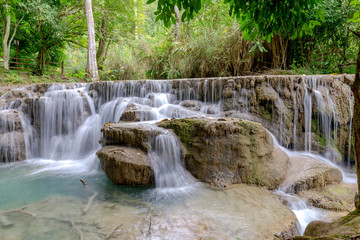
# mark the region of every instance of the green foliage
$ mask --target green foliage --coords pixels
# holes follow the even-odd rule
[[[203,0],[148,0],[126,0],[122,1],[108,0],[93,0],[93,5],[98,49],[102,46],[103,59],[99,62],[101,80],[110,80],[152,78],[156,79],[165,78],[211,77],[249,74],[275,68],[283,68],[282,74],[353,73],[357,49],[357,40],[349,30],[358,30],[360,19],[360,1],[342,0],[295,0],[274,1],[270,0]],[[20,41],[19,57],[38,61],[32,72],[39,74],[47,74],[51,68],[45,63],[65,61],[66,77],[85,79],[85,72],[87,53],[86,25],[83,2],[72,0],[31,0],[23,1],[11,1],[11,16],[12,20],[25,16],[14,38]],[[174,32],[176,19],[174,8],[176,4],[181,12],[180,41],[175,41]],[[15,47],[11,48],[11,56],[15,56]],[[4,30],[4,22],[0,23],[0,29]],[[0,11],[4,15],[4,8],[1,4]],[[271,70],[274,74],[278,70]]]
[[[245,39],[254,40],[259,38],[267,40],[269,42],[274,35],[281,34],[294,38],[301,37],[305,34],[311,34],[314,27],[321,24],[316,20],[310,19],[310,13],[314,13],[318,19],[323,19],[323,13],[317,9],[320,0],[286,0],[282,1],[264,0],[226,0],[223,2],[229,5],[229,15],[234,16],[238,19],[241,25],[241,30]],[[204,5],[212,4],[212,1],[190,0],[174,0],[170,1],[164,0],[159,0],[157,10],[154,14],[157,15],[156,20],[162,20],[168,28],[172,23],[175,24],[175,16],[174,5],[178,6],[179,9],[183,11],[181,18],[183,22],[185,19],[190,20],[194,18],[194,14],[199,12]],[[148,5],[155,0],[148,0]]]
[[[62,77],[57,74],[49,74],[41,76],[33,75],[32,75],[28,73],[13,71],[11,70],[7,72],[4,72],[1,68],[0,73],[0,83],[19,85],[37,83],[43,83],[64,82],[79,82],[83,80],[73,77]]]
[[[350,0],[328,0],[321,3],[321,7],[324,13],[324,22],[320,25],[315,27],[312,41],[307,43],[307,47],[312,50],[312,67],[318,69],[324,73],[341,72],[354,73],[354,65],[350,64],[354,61],[357,52],[356,43],[356,39],[350,31],[352,27],[349,22],[357,8],[350,5]]]

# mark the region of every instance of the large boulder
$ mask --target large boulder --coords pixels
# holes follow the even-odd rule
[[[304,234],[307,238],[296,238],[299,239],[309,239],[308,237],[314,237],[312,239],[360,239],[360,215],[358,211],[355,211],[348,214],[347,216],[340,218],[333,222],[329,222],[315,221],[311,222],[307,227]]]
[[[112,181],[116,184],[123,185],[148,185],[154,183],[154,173],[151,167],[151,163],[149,158],[146,153],[140,150],[132,148],[117,146],[105,146],[98,151],[97,155],[100,160],[102,169],[106,174],[109,178]]]
[[[138,104],[136,103],[129,103],[126,108],[122,114],[120,118],[120,121],[146,121],[153,120],[157,119],[157,115],[152,109],[150,106]]]
[[[149,141],[153,140],[157,135],[161,133],[161,129],[160,129],[153,125],[149,124],[127,123],[114,123],[110,124],[105,124],[101,130],[103,134],[103,138],[99,141],[104,145],[112,145],[127,146],[131,147],[138,148],[146,152],[150,149]]]
[[[0,110],[0,133],[4,133],[8,132],[17,131],[21,132],[23,131],[21,123],[20,114],[18,110]]]
[[[21,161],[26,159],[26,151],[24,135],[24,130],[22,126],[20,112],[17,110],[1,110],[0,113],[0,162],[6,162]]]
[[[186,100],[182,102],[181,101],[180,106],[181,106],[188,109],[195,111],[200,111],[201,108],[203,104],[202,102],[194,100]]]
[[[319,189],[313,189],[302,191],[298,193],[301,198],[306,200],[309,205],[328,210],[340,212],[340,211],[349,212],[354,210],[354,197],[357,191],[357,184],[351,184],[342,182],[337,184],[328,185]]]
[[[285,178],[287,167],[288,158],[286,154],[279,149],[274,150],[273,139],[267,131],[261,124],[244,120],[228,119],[175,119],[168,121],[161,122],[158,126],[169,129],[172,129],[186,147],[185,160],[185,164],[190,173],[201,181],[206,182],[217,187],[226,187],[231,184],[242,183],[256,184],[261,186],[265,186],[270,189],[276,189]]]
[[[315,188],[320,188],[333,183],[339,183],[342,179],[342,175],[341,171],[337,168],[329,165],[309,156],[305,155],[299,155],[290,158],[290,162],[287,174],[285,181],[281,184],[281,188],[287,192],[297,193],[303,190],[307,190]]]
[[[13,132],[3,133],[5,134],[0,134],[0,162],[7,162],[22,161],[26,159],[26,150],[24,137],[23,133],[14,131]]]

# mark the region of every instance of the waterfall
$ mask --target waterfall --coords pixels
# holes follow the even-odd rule
[[[304,81],[304,91],[305,91],[304,95],[304,99],[303,103],[304,107],[305,131],[305,146],[305,151],[311,152],[311,145],[312,143],[311,138],[311,134],[312,114],[312,98],[311,91],[310,93],[307,86]]]
[[[339,155],[334,148],[335,147],[336,149],[337,139],[338,124],[337,119],[337,111],[336,106],[333,101],[330,95],[329,90],[326,83],[319,81],[314,77],[310,78],[306,78],[303,80],[304,88],[304,98],[303,105],[304,103],[305,133],[305,151],[310,152],[313,150],[321,150],[330,158],[335,159],[335,155]],[[316,127],[316,132],[319,139],[320,144],[323,149],[312,149],[312,132]],[[312,121],[316,119],[316,126],[312,126]],[[315,101],[312,101],[314,97]]]
[[[338,111],[332,99],[334,92],[330,92],[325,80],[314,77],[301,77],[294,80],[296,84],[302,84],[299,90],[292,92],[295,88],[286,85],[286,81],[257,78],[236,77],[238,78],[159,80],[107,82],[83,84],[52,84],[44,94],[26,93],[25,89],[17,90],[30,101],[15,99],[4,100],[6,96],[1,97],[2,102],[1,108],[16,109],[21,113],[23,130],[29,128],[24,125],[29,125],[35,131],[14,131],[25,136],[26,154],[25,159],[36,157],[55,160],[80,159],[84,156],[94,153],[99,147],[98,140],[101,126],[109,122],[117,122],[129,112],[136,116],[136,121],[151,121],[166,118],[243,116],[234,113],[250,113],[256,113],[262,111],[261,107],[272,105],[271,111],[265,113],[271,115],[266,121],[274,120],[269,125],[272,130],[279,133],[278,137],[282,145],[287,145],[290,138],[284,137],[288,134],[293,135],[293,149],[301,149],[298,140],[303,137],[298,135],[300,127],[304,127],[305,136],[303,141],[305,150],[309,152],[316,150],[312,143],[312,131],[316,131],[323,142],[326,151],[332,151],[337,142],[338,124]],[[258,106],[253,102],[258,95],[257,91],[263,80],[267,82],[267,86],[277,89],[278,100],[271,98],[272,91],[267,92],[262,104]],[[294,116],[292,129],[287,129],[289,112],[293,110]],[[11,139],[4,137],[10,135],[2,134],[2,141],[11,143]],[[347,161],[350,162],[351,143],[349,144]],[[352,133],[352,122],[350,121],[349,139]],[[299,119],[304,119],[303,125],[299,127]],[[352,105],[351,94],[349,92],[349,104]],[[293,102],[289,104],[291,93]],[[303,101],[298,101],[301,95]],[[188,106],[182,105],[187,101]],[[3,146],[2,152],[7,151]],[[232,113],[222,112],[221,110],[227,111]],[[279,115],[274,118],[274,113]],[[14,161],[8,159],[4,161]]]
[[[208,80],[205,80],[204,85],[204,102],[206,106],[207,103],[207,84]]]
[[[248,92],[246,88],[242,88],[241,91],[241,95],[245,104],[245,106],[244,113],[248,114],[249,113],[248,104]]]
[[[79,137],[78,135],[82,133],[86,127],[87,123],[94,121],[89,120],[85,123],[87,119],[95,114],[95,109],[92,100],[86,96],[88,94],[82,89],[51,90],[45,94],[43,98],[39,101],[40,107],[40,147],[41,145],[40,157],[48,159],[71,159],[81,157],[76,153],[83,152],[83,150],[73,148],[79,144],[76,140],[86,141],[87,139],[82,139],[81,137],[89,137],[88,133]],[[98,125],[97,127],[94,127],[94,131],[98,131],[100,129]],[[92,136],[100,135],[93,132]],[[94,143],[91,144],[93,147]]]
[[[4,162],[7,163],[26,159],[31,158],[33,153],[36,152],[36,142],[34,136],[33,129],[29,121],[24,114],[16,110],[0,110],[0,162]]]
[[[186,171],[181,160],[181,156],[180,143],[178,139],[169,131],[166,130],[162,133],[155,137],[154,143],[150,152],[149,151],[149,156],[152,162],[152,166],[154,170],[156,187],[162,188],[175,187],[183,187],[191,185],[195,182],[191,174]]]
[[[293,97],[294,100],[293,103],[294,118],[293,123],[293,150],[297,151],[296,150],[297,138],[297,119],[298,121],[297,116],[298,118],[297,113],[298,115],[297,110],[297,101],[296,96],[297,98],[297,93],[295,90]]]

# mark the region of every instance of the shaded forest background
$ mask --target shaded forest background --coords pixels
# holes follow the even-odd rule
[[[229,76],[257,74],[306,74],[355,73],[355,66],[358,48],[358,38],[350,32],[357,29],[358,22],[354,21],[359,10],[359,5],[349,0],[334,0],[318,1],[317,6],[304,12],[309,23],[300,33],[282,32],[263,37],[259,35],[255,38],[247,36],[253,29],[245,29],[239,18],[229,16],[230,6],[221,0],[209,0],[202,2],[202,8],[190,21],[186,18],[180,19],[183,14],[182,10],[171,20],[172,24],[163,23],[157,13],[158,7],[157,2],[148,5],[145,0],[92,0],[96,30],[97,58],[100,80],[142,79],[158,79]],[[34,76],[47,76],[61,72],[61,62],[64,62],[64,79],[86,79],[87,51],[87,33],[84,3],[70,0],[36,0],[16,1],[6,3],[10,6],[11,18],[10,38],[14,36],[10,46],[10,57],[32,60],[34,62],[11,63],[16,60],[10,60],[10,70],[6,72],[6,77],[27,73],[33,81],[37,81]],[[0,7],[2,18],[0,27],[4,39],[6,28],[6,7],[4,3]],[[11,65],[29,69],[20,71],[11,70]],[[2,57],[4,52],[4,43],[2,49]],[[288,20],[284,15],[284,21]]]

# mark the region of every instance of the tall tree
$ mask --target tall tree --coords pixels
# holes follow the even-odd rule
[[[323,19],[323,13],[316,8],[321,0],[285,0],[281,1],[265,0],[225,0],[224,2],[230,6],[229,14],[236,17],[240,22],[242,34],[245,39],[250,40],[262,39],[272,43],[273,63],[273,67],[286,67],[286,53],[289,39],[294,39],[305,34],[311,34],[314,27],[320,23],[310,18],[313,14],[318,18]],[[198,13],[204,3],[210,1],[192,0],[177,0],[171,1],[163,0],[159,0],[157,10],[154,14],[158,17],[155,19],[164,21],[165,26],[170,26],[171,23],[176,24],[176,18],[175,5],[182,12],[181,21],[193,19],[194,14]],[[148,0],[148,4],[156,1],[154,0]]]
[[[357,173],[358,189],[358,193],[360,193],[360,43],[359,45],[359,49],[357,58],[356,67],[355,80],[351,87],[353,92],[355,101],[354,102],[353,123],[355,149],[356,169]],[[359,211],[360,209],[360,199],[358,198],[356,202],[356,207]],[[360,41],[360,32],[354,32],[357,37],[359,37],[359,43]]]
[[[360,25],[360,9],[359,11],[355,12],[351,21],[354,25],[351,27],[355,30],[350,30],[358,39],[358,44],[359,48],[357,58],[356,65],[355,80],[351,87],[353,92],[355,101],[354,101],[353,124],[355,149],[355,163],[357,175],[358,187],[358,194],[360,194],[360,33],[359,29]],[[359,196],[355,204],[358,211],[360,211],[360,198]],[[352,1],[352,5],[359,7],[360,3],[359,1]]]
[[[98,40],[97,57],[97,64],[99,69],[102,69],[107,56],[107,53],[111,43],[120,42],[120,38],[135,28],[135,16],[134,12],[135,6],[135,2],[132,0],[124,0],[120,1],[106,0],[93,0],[94,18],[96,30],[95,32]]]
[[[178,42],[179,42],[180,38],[180,28],[181,16],[178,8],[175,4],[174,10],[175,10],[176,21],[175,28],[175,41]]]
[[[36,73],[42,75],[46,70],[47,62],[59,60],[60,57],[67,43],[71,43],[78,44],[86,29],[86,25],[84,15],[83,2],[75,0],[28,0],[28,7],[29,13],[26,17],[23,25],[26,25],[26,30],[22,30],[21,34],[23,35],[21,40],[28,45],[29,55],[34,54],[37,60]]]
[[[5,71],[9,71],[10,49],[11,45],[13,41],[19,25],[22,21],[25,15],[23,13],[19,20],[17,20],[16,12],[13,10],[17,7],[23,7],[24,5],[19,1],[13,1],[7,2],[9,1],[5,0],[3,5],[1,5],[1,11],[5,24],[5,28],[3,32],[3,62]],[[11,27],[13,21],[13,30],[12,35],[11,32]],[[25,12],[24,8],[22,10]]]
[[[88,34],[88,51],[87,64],[86,71],[88,74],[89,78],[93,80],[94,81],[98,81],[99,79],[97,63],[96,55],[95,34],[95,30],[93,14],[92,9],[92,4],[91,0],[85,0],[85,7],[87,24]]]

